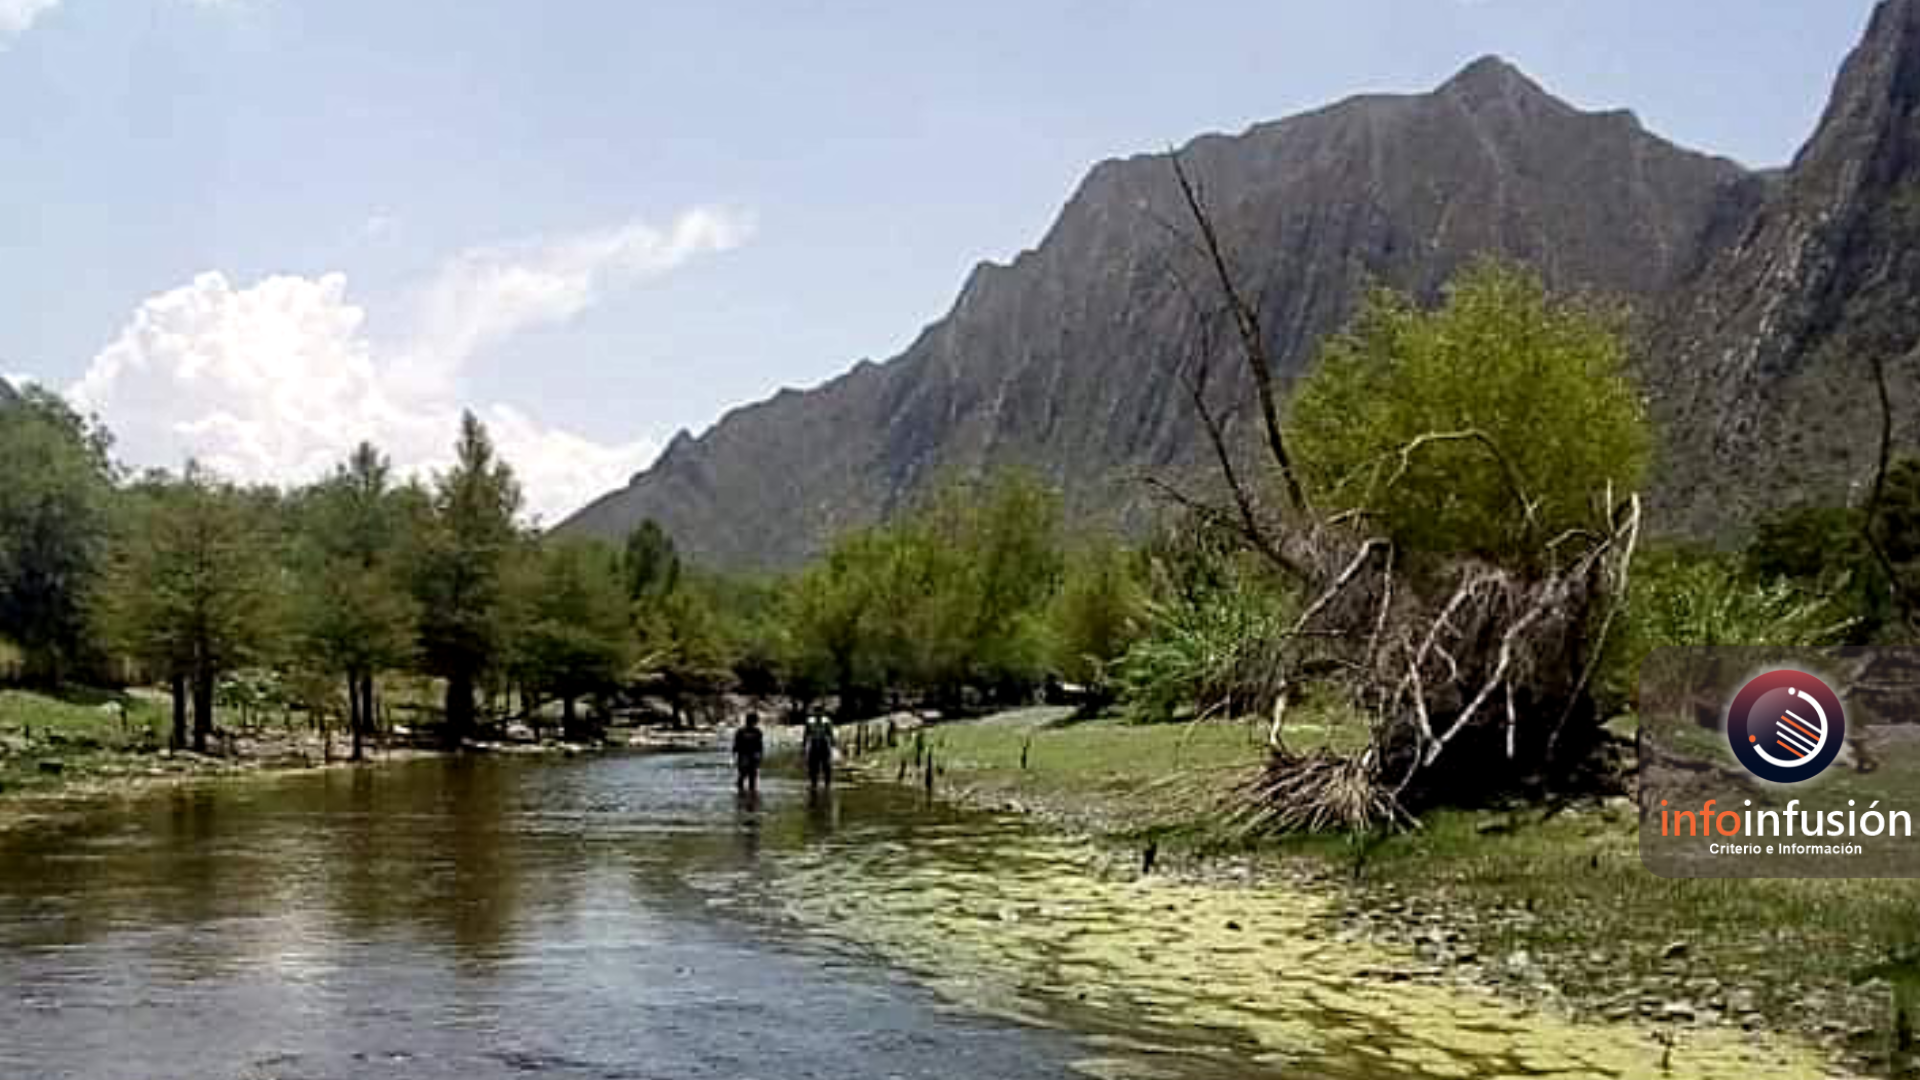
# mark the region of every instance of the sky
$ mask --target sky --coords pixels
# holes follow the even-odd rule
[[[678,429],[703,430],[729,409],[896,353],[948,308],[971,266],[1031,247],[1092,164],[1316,107],[1357,92],[1427,90],[1479,55],[1500,53],[1577,106],[1633,109],[1648,127],[1678,142],[1758,166],[1785,164],[1809,132],[1872,7],[1868,0],[976,0],[961,4],[779,0],[0,0],[0,375],[56,388],[109,424],[128,465],[178,467],[192,457],[237,480],[300,483],[317,478],[366,437],[412,474],[444,467],[463,407],[484,419],[526,488],[529,515],[551,523],[646,466]]]

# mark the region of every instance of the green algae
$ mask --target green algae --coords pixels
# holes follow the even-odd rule
[[[1714,1028],[1665,1033],[1631,1024],[1578,1023],[1500,999],[1483,989],[1416,980],[1412,956],[1331,936],[1331,898],[1284,886],[1238,887],[1162,879],[1122,880],[1102,874],[1090,849],[1067,839],[977,821],[917,833],[915,843],[868,847],[846,838],[783,855],[780,891],[790,915],[828,935],[865,944],[969,1009],[1091,1033],[1084,1071],[1096,1077],[1220,1077],[1256,1074],[1340,1077],[1674,1077],[1683,1080],[1760,1080],[1831,1075],[1818,1050],[1794,1040]]]

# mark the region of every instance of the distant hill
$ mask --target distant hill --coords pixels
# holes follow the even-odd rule
[[[1256,283],[1280,376],[1300,376],[1321,337],[1348,317],[1369,280],[1431,296],[1467,259],[1491,252],[1535,266],[1555,288],[1596,290],[1628,300],[1646,316],[1645,375],[1671,431],[1656,499],[1669,524],[1717,529],[1754,506],[1841,484],[1858,473],[1862,422],[1858,379],[1839,368],[1867,325],[1893,349],[1920,328],[1910,301],[1919,256],[1920,188],[1913,188],[1917,0],[1888,0],[1844,73],[1821,130],[1785,174],[1762,174],[1677,146],[1645,130],[1629,111],[1582,112],[1498,58],[1480,59],[1429,94],[1364,96],[1232,136],[1203,135],[1181,149],[1247,279]],[[1202,468],[1201,435],[1173,368],[1195,339],[1195,315],[1175,285],[1183,241],[1157,222],[1182,220],[1165,154],[1102,162],[1085,178],[1036,249],[974,270],[950,311],[896,358],[732,411],[702,436],[678,435],[654,466],[560,524],[562,532],[618,537],[644,518],[657,518],[696,559],[729,568],[793,566],[837,532],[881,517],[941,477],[1017,462],[1060,484],[1076,517],[1137,524],[1150,504],[1140,473],[1183,474]],[[1769,427],[1786,418],[1803,425],[1784,435]]]

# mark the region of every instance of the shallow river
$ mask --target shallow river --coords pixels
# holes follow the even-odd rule
[[[1092,1073],[1186,1078],[1635,1074],[1658,1059],[1629,1032],[1564,1033],[1486,1005],[1357,980],[1345,968],[1368,960],[1349,946],[1317,945],[1297,900],[1101,882],[1075,864],[1077,849],[1006,820],[927,806],[904,789],[844,784],[828,799],[776,774],[752,806],[736,798],[719,754],[449,760],[186,789],[85,809],[0,834],[0,1080],[332,1080],[336,1078],[1050,1078]],[[1706,1075],[1758,1075],[1762,1062],[1715,1053]]]

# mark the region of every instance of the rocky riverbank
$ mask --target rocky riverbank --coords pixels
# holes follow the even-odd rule
[[[1557,807],[1433,815],[1418,834],[1364,842],[1335,838],[1251,845],[1228,842],[1206,821],[1210,808],[1195,792],[1218,788],[1262,751],[1246,734],[1230,726],[1206,735],[1105,724],[1065,724],[1063,711],[1032,711],[928,730],[912,780],[924,784],[925,757],[932,757],[938,796],[974,807],[1021,814],[1092,843],[1108,873],[1123,878],[1144,874],[1229,888],[1285,886],[1326,898],[1312,933],[1332,943],[1364,945],[1396,958],[1363,973],[1378,982],[1477,988],[1527,1008],[1572,1021],[1634,1025],[1669,1040],[1712,1029],[1754,1036],[1785,1034],[1815,1044],[1832,1069],[1866,1073],[1885,1069],[1890,1035],[1890,987],[1882,980],[1856,977],[1897,949],[1919,893],[1906,882],[1676,882],[1652,877],[1637,859],[1635,809],[1624,798],[1596,799]],[[866,762],[874,774],[895,779],[917,751],[909,746]]]

